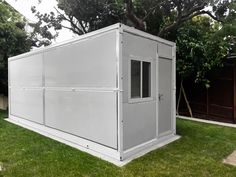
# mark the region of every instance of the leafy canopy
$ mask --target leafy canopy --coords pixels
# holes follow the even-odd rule
[[[218,23],[214,23],[209,17],[203,16],[199,16],[192,19],[192,20],[186,23],[182,27],[177,30],[177,56],[178,60],[177,65],[177,72],[181,79],[183,80],[189,77],[195,78],[195,82],[200,82],[204,83],[206,87],[209,87],[209,81],[206,76],[213,69],[222,66],[222,59],[227,55],[228,49],[228,42],[221,37],[217,37],[216,33],[218,30]]]
[[[30,50],[31,46],[31,42],[28,37],[26,32],[25,31],[25,22],[21,15],[10,6],[4,1],[0,0],[0,94],[7,94],[7,72],[8,74],[7,69],[8,68],[7,63],[8,57],[23,53]]]
[[[223,61],[229,53],[236,53],[236,47],[235,43],[236,39],[236,1],[224,1],[219,3],[217,7],[213,5],[213,9],[219,21],[214,21],[210,18],[205,16],[201,16],[195,17],[190,21],[184,24],[182,27],[178,29],[176,34],[177,42],[177,52],[178,56],[177,65],[177,72],[182,81],[188,77],[192,77],[196,83],[203,83],[207,87],[209,87],[210,82],[207,77],[210,72],[215,69],[219,67],[223,66]]]

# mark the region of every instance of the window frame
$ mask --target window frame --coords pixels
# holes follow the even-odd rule
[[[128,103],[132,103],[145,102],[153,101],[153,82],[154,81],[153,74],[153,59],[144,58],[136,57],[130,57],[128,63]],[[141,66],[140,67],[140,97],[138,98],[132,98],[131,95],[131,62],[132,60],[136,61],[140,61]],[[143,62],[149,62],[150,64],[150,82],[150,96],[148,97],[143,97]]]

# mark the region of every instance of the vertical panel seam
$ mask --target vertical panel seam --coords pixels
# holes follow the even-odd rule
[[[42,85],[43,95],[42,93],[43,99],[43,125],[45,125],[45,57],[44,59],[45,56],[43,51],[42,56]]]

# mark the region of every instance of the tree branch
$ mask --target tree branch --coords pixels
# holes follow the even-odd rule
[[[136,16],[133,10],[133,4],[132,0],[124,0],[125,4],[126,10],[125,12],[128,19],[131,20],[132,24],[133,22],[135,26],[139,29],[144,30],[146,29],[146,25],[145,25],[144,21]]]
[[[69,19],[69,21],[71,24],[72,28],[76,29],[73,31],[77,31],[77,34],[81,35],[85,33],[85,32],[78,27],[74,22],[73,20],[73,16],[72,15],[68,15]]]
[[[81,26],[82,30],[83,28],[84,33],[87,33],[86,27],[84,25],[82,21],[78,21],[80,26]]]
[[[79,35],[84,34],[84,32],[75,24],[74,24],[73,20],[73,16],[68,16],[68,18],[63,14],[55,7],[54,8],[57,12],[58,13],[63,17],[63,19],[69,22],[70,22],[70,23],[72,27],[73,28],[69,28],[71,30],[75,33]],[[61,26],[64,27],[65,29],[65,26]],[[68,29],[68,27],[66,28]]]
[[[209,11],[203,11],[205,10],[201,11],[202,12],[205,14],[206,14],[216,21],[220,22],[224,22],[215,16]]]
[[[142,21],[145,21],[148,17],[160,4],[157,4],[157,5],[151,8],[150,9],[148,13],[147,11],[147,13],[142,19]]]
[[[73,31],[73,29],[69,27],[62,25],[61,24],[62,27],[70,30]]]
[[[212,14],[211,13],[210,11],[200,10],[203,9],[203,6],[198,6],[193,8],[188,12],[188,13],[182,16],[178,17],[177,16],[177,20],[171,24],[166,26],[167,27],[162,28],[158,34],[158,36],[163,37],[165,33],[166,33],[170,31],[174,30],[180,26],[178,25],[180,25],[185,22],[191,19],[196,16],[206,14],[208,15],[213,19],[217,21],[222,22],[221,20],[216,17]]]
[[[204,4],[193,7],[190,9],[189,10],[187,14],[186,12],[186,14],[182,16],[184,18],[190,16],[190,15],[195,13],[196,12],[200,11],[201,10],[205,7],[206,4],[204,2]]]

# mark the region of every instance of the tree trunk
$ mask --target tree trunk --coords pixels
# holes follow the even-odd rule
[[[179,107],[182,94],[182,87],[180,87],[179,90],[179,96],[178,97],[176,111],[177,115],[179,115]],[[181,80],[181,82],[182,82],[182,81]]]
[[[182,92],[183,94],[183,96],[189,112],[191,118],[192,116],[193,118],[192,110],[188,100],[187,97],[185,90],[183,86],[183,80],[181,80],[180,86],[178,99],[177,103],[176,112],[178,116],[179,114],[179,107],[182,96]]]
[[[192,110],[188,100],[187,97],[186,93],[183,86],[183,79],[181,82],[181,88],[186,104],[191,118],[192,116],[193,118]]]

